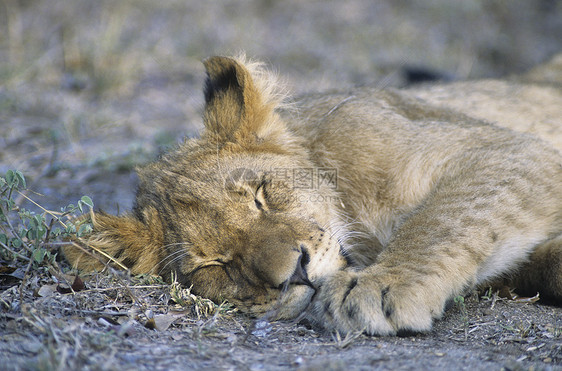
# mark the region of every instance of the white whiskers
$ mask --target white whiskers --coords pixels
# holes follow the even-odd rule
[[[156,265],[153,270],[157,267],[161,266],[157,274],[160,275],[163,270],[171,264],[190,255],[188,250],[183,249],[179,249],[169,254]],[[177,243],[173,243],[163,246],[163,249],[167,249],[168,247],[175,246],[179,246],[192,245],[188,242],[179,242]],[[168,262],[162,266],[161,265],[168,260]]]

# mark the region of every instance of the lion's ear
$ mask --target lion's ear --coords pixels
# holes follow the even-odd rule
[[[278,102],[272,88],[273,76],[262,70],[260,64],[243,62],[236,59],[225,57],[211,57],[203,61],[207,74],[204,92],[205,100],[204,121],[206,129],[205,138],[225,142],[246,143],[266,138],[270,134],[278,130],[274,110]]]

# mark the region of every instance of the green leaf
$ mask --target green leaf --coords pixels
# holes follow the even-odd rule
[[[14,202],[11,198],[7,200],[6,201],[8,209],[7,210],[8,212],[14,209],[15,205],[15,200]]]
[[[83,196],[81,199],[82,202],[91,208],[93,208],[94,205],[92,199],[88,196]]]
[[[5,245],[7,245],[8,241],[7,235],[3,233],[0,233],[0,242]]]
[[[9,170],[6,172],[5,179],[7,183],[10,187],[14,185],[14,181],[15,175],[13,171],[14,170]]]
[[[41,263],[45,257],[46,251],[45,249],[40,248],[35,250],[34,249],[32,256],[34,260],[38,263]]]
[[[18,180],[18,184],[21,184],[21,188],[24,189],[28,186],[26,186],[26,181],[24,176],[22,172],[18,170],[16,170],[15,173],[16,179]]]
[[[37,239],[43,239],[45,236],[47,231],[45,227],[43,226],[42,226],[37,229]]]
[[[78,237],[80,237],[85,234],[90,233],[92,230],[91,224],[87,223],[86,224],[82,224],[79,228],[77,234]]]
[[[32,215],[34,216],[29,215],[30,217],[30,225],[34,228],[36,229],[42,226],[43,224],[44,218],[40,215]]]

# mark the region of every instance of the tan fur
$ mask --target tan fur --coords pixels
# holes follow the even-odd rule
[[[401,90],[354,89],[349,91],[307,95],[297,100],[296,110],[283,110],[272,78],[259,64],[225,57],[215,57],[204,61],[208,76],[205,89],[204,131],[199,139],[191,139],[161,159],[139,170],[140,184],[133,213],[118,217],[98,213],[89,243],[128,265],[135,273],[150,272],[169,278],[173,273],[194,292],[217,301],[228,299],[250,313],[291,319],[305,311],[322,326],[342,332],[363,330],[370,334],[394,334],[403,330],[426,331],[442,313],[446,302],[470,288],[498,278],[510,278],[520,289],[562,301],[562,156],[551,144],[561,148],[562,91],[560,85],[526,80],[469,82]],[[100,269],[82,254],[67,248],[66,257],[79,269]],[[532,132],[551,141],[550,145],[530,135],[500,127]],[[337,183],[323,182],[323,176],[337,172]]]

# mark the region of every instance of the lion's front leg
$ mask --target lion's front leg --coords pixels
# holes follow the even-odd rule
[[[433,318],[440,316],[451,291],[444,282],[439,282],[439,277],[422,276],[414,272],[378,266],[373,266],[359,272],[347,271],[340,272],[326,280],[320,288],[313,304],[316,318],[326,329],[347,333],[357,331],[363,331],[371,335],[392,335],[405,331],[420,332],[430,330]]]
[[[530,190],[540,186],[528,185],[528,179],[519,177],[523,170],[512,175],[507,171],[504,177],[511,180],[498,182],[491,176],[479,176],[476,172],[473,177],[449,178],[441,181],[438,187],[399,226],[373,264],[358,272],[345,271],[324,279],[320,284],[313,305],[319,324],[345,333],[362,330],[370,334],[395,334],[401,331],[426,331],[431,328],[432,320],[441,316],[447,301],[476,285],[517,269],[531,257],[531,262],[545,262],[531,265],[529,277],[533,279],[533,286],[539,284],[554,298],[560,296],[559,264],[546,263],[546,259],[555,262],[560,255],[559,240],[551,237],[560,230],[559,207],[556,202],[526,202],[534,197]]]
[[[375,335],[388,335],[412,331],[416,332],[429,331],[433,319],[441,316],[447,301],[464,292],[479,281],[483,275],[502,273],[493,267],[484,270],[490,258],[501,249],[501,241],[488,237],[488,231],[477,213],[471,213],[470,223],[456,225],[462,216],[452,215],[450,211],[437,202],[420,209],[403,223],[373,264],[359,271],[343,271],[333,276],[327,277],[320,284],[312,306],[317,320],[324,327],[344,333],[360,331]],[[513,250],[510,255],[512,259],[519,254]],[[509,268],[511,263],[506,262],[502,269]],[[519,255],[525,255],[522,250]]]
[[[313,304],[316,318],[322,326],[341,332],[362,331],[374,335],[389,335],[404,332],[421,332],[430,330],[433,319],[441,317],[447,301],[461,294],[487,276],[499,274],[513,266],[520,257],[524,257],[526,248],[512,249],[500,266],[495,267],[491,259],[501,253],[503,242],[488,236],[489,231],[474,212],[469,223],[462,225],[451,225],[459,220],[438,205],[421,209],[401,225],[374,264],[360,271],[343,271],[321,282]],[[488,225],[493,225],[494,221],[488,221]]]

